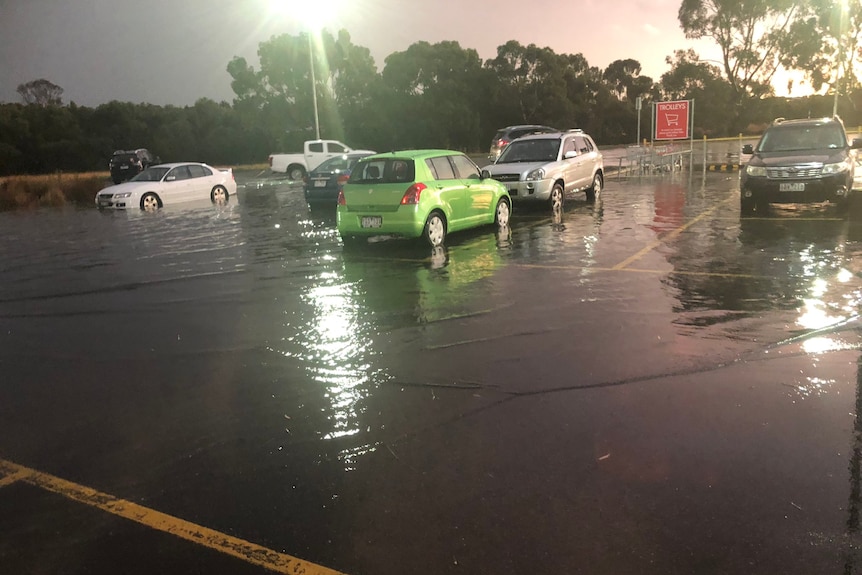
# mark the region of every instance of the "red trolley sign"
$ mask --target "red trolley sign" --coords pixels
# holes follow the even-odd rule
[[[661,102],[656,103],[655,132],[655,140],[664,140],[685,139],[689,139],[690,109],[690,100],[681,101]]]

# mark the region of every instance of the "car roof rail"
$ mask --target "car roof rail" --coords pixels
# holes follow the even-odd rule
[[[566,132],[570,132],[583,133],[584,131],[583,129],[579,128],[573,128],[566,130]]]
[[[779,118],[775,118],[773,122],[774,124],[778,124],[784,122],[786,118],[782,117],[777,117]]]

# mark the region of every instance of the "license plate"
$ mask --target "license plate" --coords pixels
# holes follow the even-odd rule
[[[781,183],[779,186],[779,191],[784,192],[801,192],[805,190],[805,183]]]
[[[382,225],[382,216],[365,216],[361,218],[361,228],[380,228]]]
[[[122,170],[126,170],[130,167],[126,165],[121,165],[120,168]]]
[[[314,182],[314,186],[317,187],[325,187],[327,183],[327,180],[315,180]]]

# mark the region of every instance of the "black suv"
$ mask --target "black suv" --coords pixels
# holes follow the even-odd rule
[[[144,148],[133,150],[119,150],[114,152],[109,163],[109,167],[112,181],[116,184],[128,180],[150,166],[160,163],[160,159]]]
[[[742,154],[752,154],[741,175],[741,195],[740,206],[742,214],[765,213],[770,203],[811,203],[829,201],[843,210],[847,207],[853,183],[855,162],[853,150],[862,148],[862,139],[854,139],[852,145],[848,144],[846,133],[842,122],[837,118],[828,118],[790,120],[778,119],[766,129],[756,146],[743,145]]]

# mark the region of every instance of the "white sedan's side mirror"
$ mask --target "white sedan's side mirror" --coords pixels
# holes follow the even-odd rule
[[[570,159],[575,157],[579,154],[576,151],[573,150],[565,152],[564,157],[566,159]]]

